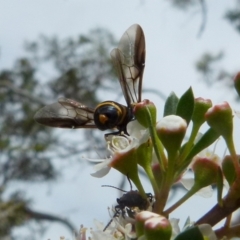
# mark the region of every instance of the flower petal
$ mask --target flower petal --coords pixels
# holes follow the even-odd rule
[[[206,186],[208,187],[205,187],[199,190],[196,194],[205,198],[207,198],[212,197],[213,191],[212,187],[210,186]],[[183,178],[182,180],[181,178],[181,182],[184,187],[188,190],[190,190],[194,184],[194,179],[192,178]]]
[[[190,190],[194,184],[194,179],[192,178],[184,178],[180,180],[182,181],[181,182],[184,187],[188,190]]]
[[[91,176],[95,177],[100,178],[104,176],[109,172],[111,168],[107,165],[112,161],[110,159],[106,159],[105,161],[94,166],[95,171],[96,171],[95,173],[91,173]]]
[[[147,130],[146,129],[146,128],[140,124],[137,120],[133,121],[132,121],[128,123],[127,127],[127,131],[129,134],[130,135],[138,139],[140,139],[142,135],[142,132]]]
[[[179,220],[180,219],[172,218],[168,220],[170,221],[172,228],[172,233],[171,240],[175,239],[176,236],[180,233]]]
[[[213,188],[210,186],[206,186],[208,187],[205,187],[199,190],[196,194],[205,198],[209,198],[212,197],[213,193]]]

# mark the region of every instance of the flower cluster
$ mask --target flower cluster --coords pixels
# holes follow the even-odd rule
[[[128,134],[116,135],[110,135],[106,138],[107,148],[111,154],[111,158],[103,159],[95,167],[95,172],[91,176],[104,177],[113,167],[131,180],[134,184],[140,197],[127,199],[125,194],[123,198],[124,202],[119,202],[120,210],[113,209],[112,223],[104,229],[104,225],[99,225],[96,231],[92,230],[92,239],[139,239],[144,240],[161,239],[166,240],[173,239],[177,240],[186,239],[220,239],[224,236],[238,236],[237,230],[233,233],[229,225],[231,213],[239,207],[240,191],[240,173],[239,158],[235,150],[233,138],[233,115],[232,110],[227,102],[213,106],[210,100],[199,98],[194,98],[191,87],[179,99],[173,92],[167,99],[164,110],[164,116],[160,121],[156,120],[156,108],[152,102],[145,100],[135,105],[134,112],[136,119],[128,124],[127,129]],[[216,205],[200,219],[193,223],[187,222],[181,232],[178,226],[178,220],[169,218],[172,212],[196,193],[205,197],[212,196],[212,185],[216,186],[217,198]],[[176,201],[172,206],[166,208],[170,190],[176,182],[181,182],[188,190],[184,196]],[[207,150],[209,146],[215,143],[221,136],[224,140],[230,154],[225,156],[222,162],[217,155]],[[139,178],[139,167],[143,170],[151,184],[154,197],[150,201]],[[213,226],[224,218],[228,219],[224,229],[212,231]],[[229,186],[227,194],[223,199],[222,194],[224,184]],[[191,180],[184,177],[189,170],[195,177]],[[204,123],[208,124],[208,128],[203,134],[201,128]],[[142,205],[144,201],[149,204]]]

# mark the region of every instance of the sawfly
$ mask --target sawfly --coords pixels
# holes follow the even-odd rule
[[[143,75],[145,64],[145,39],[143,30],[137,23],[128,28],[121,38],[118,47],[112,50],[110,54],[111,58],[116,70],[121,87],[123,95],[126,101],[126,106],[110,100],[99,103],[95,108],[91,108],[81,103],[71,99],[63,98],[58,99],[58,102],[45,106],[36,113],[34,117],[35,121],[41,124],[52,127],[63,128],[97,128],[101,130],[106,130],[115,129],[118,131],[110,134],[119,134],[123,133],[127,134],[126,126],[130,121],[134,120],[133,108],[136,103],[141,102],[142,82]]]

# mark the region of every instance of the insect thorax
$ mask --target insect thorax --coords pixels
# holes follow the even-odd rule
[[[120,198],[117,199],[118,204],[124,208],[125,207],[137,207],[141,210],[147,209],[148,201],[148,200],[142,197],[138,191],[129,191]]]
[[[100,130],[104,130],[117,128],[117,129],[125,131],[127,123],[131,121],[133,119],[132,110],[127,107],[116,102],[110,101],[106,101],[101,103],[96,107],[94,114],[94,121],[96,125]]]

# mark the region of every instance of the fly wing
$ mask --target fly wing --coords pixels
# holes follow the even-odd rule
[[[52,127],[65,128],[96,128],[93,118],[94,110],[80,103],[73,100],[64,98],[60,98],[57,102],[46,106],[42,108],[36,113],[34,117],[35,121],[41,124]]]
[[[143,31],[141,27],[137,23],[128,28],[121,38],[119,43],[118,48],[113,49],[111,52],[111,57],[117,71],[122,90],[124,96],[128,106],[130,106],[134,103],[141,101],[142,83],[142,79],[145,65],[145,39]]]

